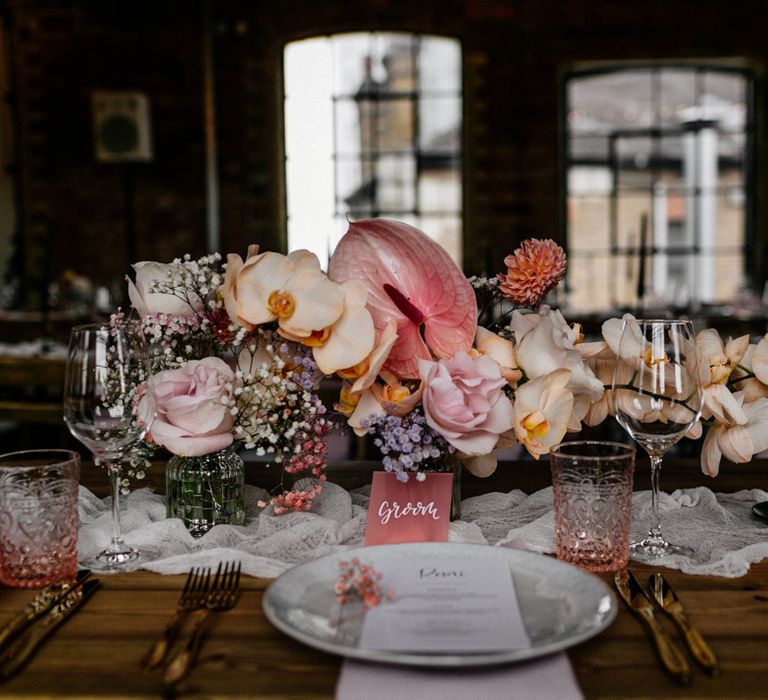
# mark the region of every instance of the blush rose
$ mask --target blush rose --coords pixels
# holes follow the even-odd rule
[[[153,402],[156,415],[151,427],[151,439],[177,456],[199,456],[208,454],[227,448],[233,441],[232,429],[235,418],[230,411],[235,379],[234,371],[220,358],[209,357],[201,360],[191,360],[178,369],[167,370],[154,375],[149,382],[147,394],[140,400],[139,413],[144,408],[141,404]]]
[[[474,456],[488,454],[494,449],[500,435],[511,429],[513,424],[513,405],[501,389],[507,384],[501,375],[498,363],[488,357],[470,357],[466,352],[457,352],[453,358],[436,361],[419,360],[419,370],[423,385],[422,403],[427,423],[454,447],[465,455]]]

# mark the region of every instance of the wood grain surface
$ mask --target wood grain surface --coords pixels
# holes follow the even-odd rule
[[[100,577],[102,584],[83,609],[58,630],[20,675],[0,685],[0,698],[163,698],[332,698],[340,666],[340,659],[301,645],[272,628],[262,612],[261,598],[270,580],[244,577],[238,607],[215,617],[198,665],[175,694],[164,693],[159,672],[143,672],[138,662],[171,615],[185,578],[141,572]],[[618,619],[601,635],[568,651],[578,680],[586,698],[766,698],[768,692],[768,559],[737,579],[691,576],[670,570],[663,570],[682,601],[692,622],[705,636],[722,662],[722,674],[712,678],[694,666],[692,685],[686,688],[677,685],[661,669],[643,629],[620,602]],[[719,491],[764,487],[768,477],[763,461],[741,467],[714,482],[704,481],[694,463],[667,464],[669,474],[662,481],[666,488],[705,483]],[[525,483],[531,491],[544,486],[548,480],[546,464],[523,462],[500,466],[500,474],[478,484],[465,479],[465,496],[479,490],[510,490]],[[0,623],[7,620],[34,596],[32,591],[0,589]],[[338,469],[336,481],[352,483],[361,476],[359,464]],[[104,475],[86,466],[83,483],[106,486]],[[650,566],[631,565],[643,582],[654,571]]]

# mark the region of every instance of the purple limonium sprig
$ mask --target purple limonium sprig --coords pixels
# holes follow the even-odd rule
[[[363,427],[370,429],[374,444],[382,453],[382,463],[386,471],[395,472],[399,481],[408,481],[410,472],[418,472],[425,467],[428,462],[439,458],[444,454],[453,452],[454,448],[428,425],[421,408],[417,407],[410,413],[401,417],[388,415],[384,416],[371,416],[362,422]]]

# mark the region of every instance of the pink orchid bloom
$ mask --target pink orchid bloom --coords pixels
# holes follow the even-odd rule
[[[371,219],[353,223],[337,246],[329,264],[329,277],[338,283],[358,278],[368,287],[368,304],[377,332],[381,333],[391,319],[396,321],[398,337],[384,366],[401,378],[417,378],[419,374],[419,361],[453,357],[457,352],[470,350],[475,335],[477,311],[473,289],[461,271],[441,246],[414,227],[395,221]]]

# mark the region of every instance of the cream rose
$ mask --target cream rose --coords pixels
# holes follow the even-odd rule
[[[135,283],[128,278],[128,292],[131,303],[142,319],[152,314],[166,314],[172,316],[189,316],[203,309],[205,305],[205,300],[193,295],[188,299],[183,299],[173,294],[151,291],[154,283],[176,283],[182,271],[181,265],[167,264],[149,261],[137,262],[132,266],[135,272]]]

